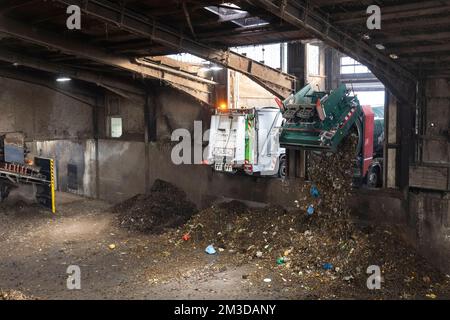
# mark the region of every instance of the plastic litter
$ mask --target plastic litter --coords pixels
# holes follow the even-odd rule
[[[276,260],[277,265],[281,265],[285,263],[285,258],[283,257],[281,257]]]
[[[267,283],[270,283],[272,280],[269,278],[265,278],[263,281]]]
[[[332,270],[333,268],[333,264],[329,263],[325,263],[322,265],[323,269],[328,270]]]
[[[182,237],[182,240],[185,241],[189,241],[191,238],[192,237],[188,234],[184,234]]]
[[[211,254],[216,254],[216,251],[214,247],[212,246],[214,245],[210,245],[206,247],[205,252],[208,254],[213,255]]]
[[[307,209],[307,213],[308,215],[312,215],[314,212],[314,207],[313,205],[309,205]]]
[[[320,196],[320,193],[318,189],[314,184],[310,189],[310,193],[312,197],[317,198]]]
[[[191,237],[189,233],[187,233],[182,236],[182,240],[187,241],[191,239]]]

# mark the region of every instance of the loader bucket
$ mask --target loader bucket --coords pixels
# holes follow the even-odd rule
[[[310,86],[307,86],[285,102],[286,106],[284,116],[286,121],[282,128],[280,135],[280,146],[290,149],[301,149],[331,152],[336,152],[338,147],[341,142],[350,132],[352,127],[358,122],[362,112],[358,101],[355,97],[347,95],[347,90],[344,84],[332,91],[328,92],[313,92]]]
[[[290,127],[285,127],[282,132],[280,136],[280,145],[285,148],[292,149],[303,149],[308,150],[327,151],[334,152],[336,151],[332,145],[323,145],[320,138],[321,130],[311,130],[299,128],[294,126]]]

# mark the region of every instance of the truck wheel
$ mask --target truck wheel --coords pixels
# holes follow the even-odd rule
[[[374,166],[370,168],[368,173],[367,176],[367,183],[368,187],[373,188],[377,188],[381,187],[382,183],[381,175],[381,171],[379,167],[378,166]]]
[[[278,177],[283,179],[286,178],[287,172],[287,163],[286,158],[285,156],[281,156],[279,161],[281,162],[279,164]]]

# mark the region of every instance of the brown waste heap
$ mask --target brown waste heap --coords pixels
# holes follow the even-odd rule
[[[26,295],[19,291],[15,290],[0,290],[0,300],[35,300],[35,298]]]
[[[254,277],[260,280],[270,272],[284,282],[301,284],[306,290],[323,298],[336,297],[408,298],[415,297],[424,298],[433,293],[439,296],[449,294],[450,289],[447,278],[415,253],[414,249],[404,243],[395,228],[373,227],[356,228],[351,222],[348,201],[351,189],[355,151],[355,138],[347,139],[336,154],[310,153],[308,157],[309,165],[308,174],[311,182],[305,182],[300,188],[295,210],[288,211],[278,206],[270,206],[263,208],[248,208],[245,204],[235,201],[210,207],[193,216],[178,233],[190,234],[192,245],[203,250],[207,245],[212,244],[223,262],[228,261],[234,265],[243,265],[250,262],[256,263],[261,274]],[[371,265],[379,265],[383,273],[383,290],[373,291],[367,289],[367,268]],[[320,195],[317,199],[310,194],[311,185],[316,185]],[[314,213],[308,216],[307,207],[314,204]]]
[[[114,206],[112,210],[118,214],[118,222],[120,226],[130,230],[143,232],[160,233],[169,228],[175,228],[185,223],[197,210],[195,205],[187,199],[185,192],[169,182],[157,179],[154,183],[149,194],[140,194]]]

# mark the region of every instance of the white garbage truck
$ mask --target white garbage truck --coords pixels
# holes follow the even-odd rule
[[[280,148],[279,141],[280,128],[282,127],[283,118],[279,108],[270,107],[255,109],[223,110],[217,110],[216,114],[212,116],[209,136],[208,163],[216,171],[231,173],[244,172],[249,175],[274,176],[285,177],[286,173],[286,169],[285,148]]]

